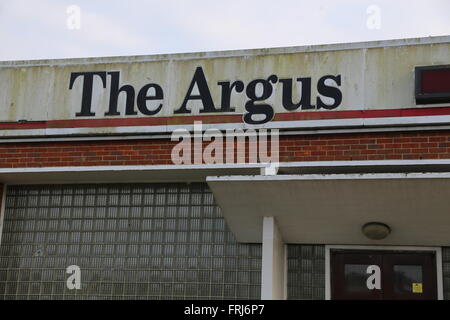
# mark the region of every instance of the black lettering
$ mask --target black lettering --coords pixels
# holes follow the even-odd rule
[[[230,82],[218,82],[218,86],[219,85],[222,87],[221,100],[221,109],[217,111],[224,112],[232,112],[236,110],[230,106],[231,94],[234,88],[238,94],[244,90],[244,86],[243,82],[238,80],[239,81],[234,81],[230,86]]]
[[[341,75],[334,76],[330,75],[327,75],[320,78],[318,82],[318,93],[326,97],[334,99],[333,105],[328,105],[324,103],[320,97],[317,97],[317,108],[319,109],[323,108],[324,109],[333,109],[339,106],[342,100],[342,93],[339,88],[334,87],[326,85],[325,82],[328,78],[332,80],[339,86],[341,85]]]
[[[110,98],[109,105],[109,111],[104,114],[110,116],[116,116],[121,114],[118,110],[118,98],[120,93],[123,92],[126,94],[126,102],[125,115],[135,115],[138,113],[134,110],[135,92],[134,88],[130,85],[124,85],[119,88],[119,84],[120,72],[116,71],[107,73],[111,76]]]
[[[301,97],[299,102],[297,103],[292,102],[292,79],[278,79],[283,84],[282,97],[282,102],[283,106],[286,110],[293,111],[297,109],[301,106],[301,109],[304,110],[315,109],[315,105],[311,105],[311,78],[297,78],[297,82],[301,82]]]
[[[203,109],[199,113],[219,112],[219,110],[216,110],[211,95],[207,82],[206,78],[203,71],[201,67],[197,67],[187,93],[183,102],[179,109],[174,111],[175,114],[186,113],[190,113],[191,111],[187,109],[187,104],[189,100],[201,100],[203,105]],[[192,92],[196,83],[199,91],[199,95],[193,95]]]
[[[277,76],[272,75],[266,80],[262,79],[258,79],[251,81],[248,85],[246,89],[246,94],[249,99],[251,99],[246,102],[245,107],[247,113],[245,114],[243,119],[245,123],[252,124],[262,124],[271,121],[274,115],[274,110],[270,104],[255,104],[255,102],[263,101],[270,97],[273,91],[272,83],[276,83],[278,80]],[[261,84],[263,89],[262,94],[258,96],[256,90],[258,84]],[[254,120],[253,118],[254,115],[264,115],[264,119]]]
[[[99,76],[102,81],[103,88],[106,88],[106,71],[100,71],[96,72],[79,72],[71,73],[70,79],[69,90],[71,90],[75,81],[79,76],[83,76],[83,87],[82,92],[81,111],[74,114],[77,116],[95,116],[95,113],[91,111],[92,100],[93,84],[93,80],[94,76]]]
[[[145,115],[149,115],[149,116],[157,114],[161,109],[163,105],[160,103],[158,107],[154,110],[150,110],[147,106],[146,101],[151,100],[162,100],[163,98],[163,91],[162,89],[159,85],[151,83],[153,84],[148,84],[141,88],[141,89],[138,94],[137,101],[137,106],[140,112]],[[153,95],[148,95],[148,91],[152,88],[154,88],[155,92]]]

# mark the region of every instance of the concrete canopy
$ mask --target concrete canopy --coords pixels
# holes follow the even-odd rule
[[[230,228],[239,242],[261,242],[263,217],[274,216],[285,243],[387,245],[450,246],[450,173],[434,173],[410,173],[340,174],[281,175],[273,176],[234,176],[208,177],[207,182],[212,190]],[[382,222],[389,225],[392,231],[388,237],[382,240],[370,240],[362,234],[361,227],[366,223],[372,221]]]

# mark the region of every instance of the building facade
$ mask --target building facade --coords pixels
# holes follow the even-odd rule
[[[0,231],[0,299],[449,299],[450,288],[450,37],[429,38],[271,49],[148,56],[12,62],[0,62]]]

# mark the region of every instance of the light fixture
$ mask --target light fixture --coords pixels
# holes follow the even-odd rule
[[[365,236],[370,239],[375,240],[380,240],[385,238],[390,234],[391,230],[389,226],[383,223],[377,222],[370,222],[366,224],[362,227],[362,231]]]

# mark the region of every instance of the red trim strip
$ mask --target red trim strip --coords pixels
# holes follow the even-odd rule
[[[174,125],[187,124],[191,124],[195,121],[201,121],[205,123],[237,123],[242,122],[242,115],[238,114],[232,115],[212,115],[157,117],[131,118],[86,119],[58,120],[27,122],[20,123],[14,122],[8,122],[0,123],[0,130],[40,129],[53,128],[77,128],[110,127],[141,126]],[[450,115],[450,107],[437,107],[433,108],[386,109],[376,110],[355,110],[333,111],[313,111],[299,112],[277,113],[272,121],[320,120],[341,119],[372,118],[399,117],[434,116],[439,115]]]
[[[280,113],[275,116],[275,121],[304,120],[317,120],[340,119],[370,118],[400,117],[428,116],[443,115],[450,115],[450,107],[435,107],[433,108],[420,108],[398,109],[363,110],[353,110],[333,111],[313,112]]]

